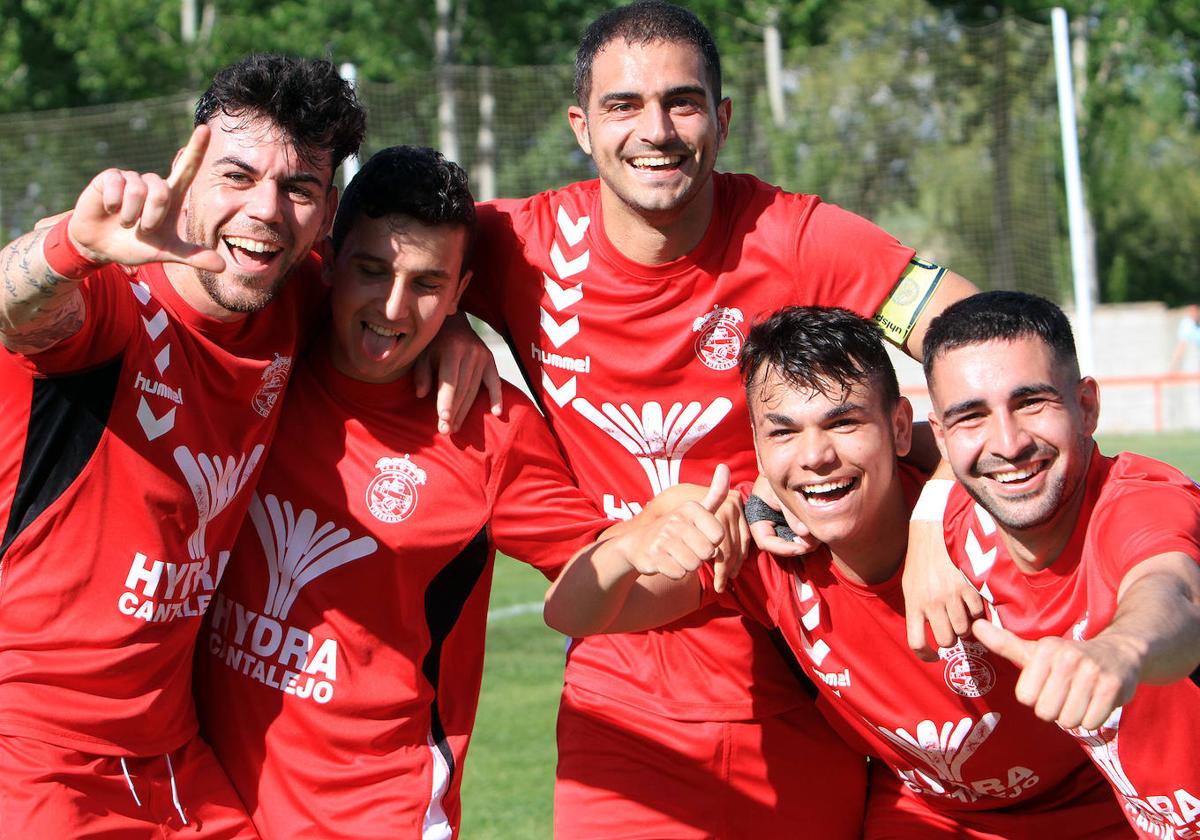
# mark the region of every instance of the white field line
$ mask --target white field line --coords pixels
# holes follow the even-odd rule
[[[536,602],[522,603],[494,609],[488,611],[487,618],[488,622],[500,621],[519,616],[542,612],[543,601]]]

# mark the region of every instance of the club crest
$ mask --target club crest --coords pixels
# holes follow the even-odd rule
[[[252,400],[252,404],[256,412],[263,417],[268,417],[287,383],[292,365],[292,360],[290,356],[280,356],[276,354],[275,359],[267,366],[262,375],[262,383],[256,392]]]
[[[735,368],[744,339],[739,325],[745,318],[739,309],[715,305],[712,311],[694,320],[692,330],[697,334],[694,344],[696,355],[705,365],[714,370],[723,371]]]
[[[939,649],[939,656],[945,660],[944,678],[947,686],[956,693],[965,697],[976,698],[985,695],[994,687],[996,679],[995,670],[986,658],[986,649],[982,644],[960,639],[953,647]]]
[[[418,502],[418,486],[426,484],[427,472],[416,466],[406,455],[400,458],[388,457],[382,458],[375,464],[379,473],[371,482],[366,491],[366,502],[369,510],[378,519],[387,523],[398,523],[408,518],[415,509]]]

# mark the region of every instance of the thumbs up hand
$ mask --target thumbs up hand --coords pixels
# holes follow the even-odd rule
[[[1087,641],[1076,641],[1052,636],[1034,640],[1026,640],[983,619],[973,622],[972,631],[977,641],[1022,669],[1016,688],[1017,699],[1023,704],[1032,707],[1038,717],[1069,729],[1081,726],[1086,729],[1097,729],[1107,720],[1114,710],[1131,700],[1137,685],[1140,659],[1136,652],[1103,635]]]

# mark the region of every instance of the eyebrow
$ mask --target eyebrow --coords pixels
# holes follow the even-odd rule
[[[706,98],[709,92],[701,85],[682,85],[667,89],[662,95],[664,99],[682,95],[698,95]],[[630,91],[614,91],[602,95],[599,100],[599,105],[605,105],[615,101],[640,100],[646,97],[641,93]]]
[[[821,420],[825,422],[853,413],[866,410],[866,406],[851,402],[842,404],[831,409],[821,416]],[[763,419],[777,425],[792,426],[796,424],[794,418],[785,414],[774,412],[769,412],[762,415]]]
[[[387,258],[379,256],[368,251],[359,249],[349,252],[349,258],[352,260],[365,261],[387,265],[391,265],[391,260]],[[423,277],[431,277],[443,279],[451,277],[450,273],[444,269],[438,268],[425,268],[411,272],[414,276]]]
[[[256,168],[246,161],[230,154],[214,161],[213,166],[232,165],[256,176],[262,174]],[[285,176],[281,181],[286,184],[310,183],[320,187],[325,186],[317,175],[306,170]]]
[[[1050,394],[1056,397],[1061,397],[1061,392],[1055,387],[1047,383],[1035,383],[1015,388],[1009,395],[1009,399],[1018,399],[1039,394]],[[943,418],[948,419],[973,410],[986,407],[986,400],[979,398],[962,401],[950,406],[943,412]]]

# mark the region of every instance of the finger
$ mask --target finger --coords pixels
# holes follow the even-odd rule
[[[971,584],[969,580],[963,572],[959,569],[959,573],[962,578],[962,586],[960,589],[960,594],[967,610],[973,618],[982,618],[985,614],[984,600],[981,595]]]
[[[1076,669],[1065,688],[1065,694],[1056,721],[1063,727],[1069,729],[1079,726],[1084,720],[1097,692],[1097,671],[1090,661],[1080,662],[1080,667]]]
[[[1053,667],[1049,657],[1039,656],[1024,669],[1017,685],[1017,699],[1032,706],[1036,715],[1041,719],[1050,722],[1057,721],[1061,715],[1073,680],[1074,669],[1067,670]]]
[[[944,606],[950,627],[956,638],[967,635],[971,628],[972,618],[964,601],[957,595],[952,595]]]
[[[483,371],[483,365],[476,363],[465,369],[465,375],[460,370],[460,381],[455,389],[455,399],[451,407],[451,432],[456,432],[461,427],[473,406],[480,387]]]
[[[749,524],[748,532],[754,543],[760,550],[781,557],[800,557],[808,551],[805,546],[788,540],[784,540],[777,536],[774,523],[768,520],[760,520]]]
[[[200,125],[195,127],[187,144],[177,158],[166,181],[174,198],[181,197],[188,189],[198,171],[208,145],[210,137],[210,130],[207,125]]]
[[[928,662],[938,661],[938,655],[928,643],[925,618],[922,612],[913,611],[906,613],[906,633],[909,647],[919,659]]]
[[[145,182],[139,173],[125,170],[122,174],[125,181],[118,219],[122,227],[131,228],[137,224],[142,212],[147,193],[147,188]]]
[[[937,645],[941,648],[953,647],[957,643],[958,637],[955,631],[950,618],[944,608],[938,606],[926,615],[930,630]]]
[[[493,358],[485,368],[483,375],[483,382],[488,391],[491,414],[495,416],[501,416],[503,409],[503,381],[499,374]]]
[[[1097,681],[1097,687],[1092,691],[1087,709],[1082,716],[1080,725],[1088,729],[1100,729],[1117,708],[1127,702],[1131,698],[1126,696],[1117,679],[1110,683],[1102,675]]]
[[[138,224],[139,228],[143,231],[150,232],[156,230],[162,223],[171,207],[171,196],[169,188],[164,180],[156,175],[151,174],[143,176],[146,189],[144,204]]]
[[[225,264],[224,260],[217,251],[201,246],[183,244],[171,252],[162,252],[161,261],[166,262],[174,262],[190,266],[200,270],[215,273],[219,273],[225,270]]]
[[[427,350],[419,355],[413,365],[413,380],[415,395],[418,399],[423,399],[429,394],[432,384],[432,362]]]
[[[718,464],[714,471],[707,493],[700,503],[709,513],[714,513],[725,500],[729,492],[731,474],[727,464]]]
[[[100,194],[103,211],[106,215],[113,215],[121,210],[125,185],[125,179],[123,173],[115,169],[108,169],[101,173],[93,180],[92,184]]]
[[[1025,668],[1031,660],[1036,644],[1021,638],[1011,632],[984,619],[976,619],[971,626],[972,634],[976,640],[992,651],[1002,656],[1019,667]]]

